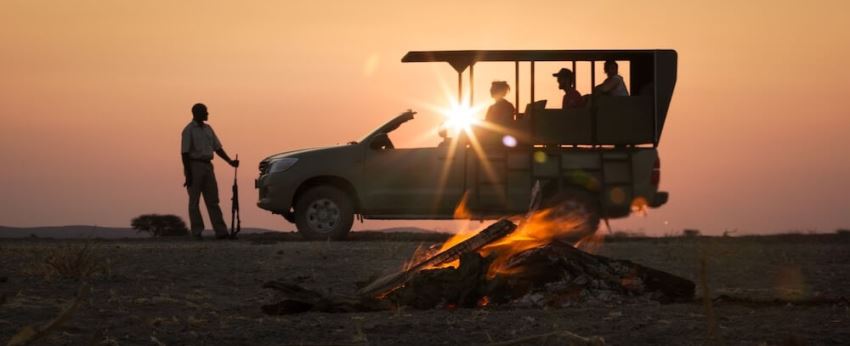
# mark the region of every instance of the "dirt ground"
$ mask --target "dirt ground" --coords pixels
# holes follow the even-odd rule
[[[260,286],[273,278],[300,282],[303,286],[341,294],[354,294],[356,283],[387,269],[399,268],[421,242],[381,240],[337,242],[309,242],[262,239],[232,241],[142,240],[111,240],[79,241],[34,239],[0,240],[0,342],[4,343],[25,326],[49,322],[79,293],[80,281],[61,277],[44,265],[50,255],[74,253],[87,242],[99,266],[80,296],[79,306],[61,327],[52,331],[36,343],[55,344],[178,345],[182,344],[293,345],[444,345],[489,344],[565,330],[584,336],[601,336],[610,345],[670,344],[687,345],[714,343],[754,345],[799,344],[850,344],[850,310],[846,298],[850,296],[850,240],[835,235],[758,238],[668,238],[606,242],[598,252],[605,256],[630,260],[697,281],[700,296],[700,260],[704,258],[714,318],[698,296],[693,302],[670,304],[640,302],[612,305],[581,305],[563,308],[537,309],[495,306],[473,309],[443,309],[424,311],[409,309],[368,313],[309,313],[285,316],[264,316],[259,306],[272,302],[275,293]],[[524,344],[542,344],[542,338]],[[712,323],[716,323],[716,332],[710,332]]]

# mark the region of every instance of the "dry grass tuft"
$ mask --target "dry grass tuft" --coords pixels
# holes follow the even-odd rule
[[[98,273],[106,273],[109,269],[104,260],[98,255],[95,247],[88,243],[80,244],[65,245],[49,250],[42,260],[36,262],[24,270],[25,274],[33,276],[43,276],[47,281],[56,277],[77,280],[85,280]]]

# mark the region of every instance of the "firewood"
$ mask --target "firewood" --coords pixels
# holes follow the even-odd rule
[[[379,278],[363,288],[357,293],[362,296],[370,296],[374,297],[381,296],[394,289],[401,286],[411,278],[415,274],[425,268],[431,266],[435,266],[458,259],[462,254],[476,251],[482,247],[499,239],[514,231],[517,226],[507,219],[502,219],[483,230],[474,236],[457,244],[454,246],[418,263],[407,270],[394,273]]]

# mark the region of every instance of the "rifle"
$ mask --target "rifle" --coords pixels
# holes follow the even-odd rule
[[[237,239],[237,235],[241,230],[241,220],[239,211],[238,190],[237,177],[238,171],[238,167],[234,167],[234,178],[232,188],[232,205],[231,224],[229,237],[232,239]],[[236,156],[236,160],[238,160],[238,153]]]

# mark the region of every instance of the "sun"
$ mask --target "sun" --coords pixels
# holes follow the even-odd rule
[[[462,131],[468,133],[470,133],[473,127],[480,124],[481,121],[476,116],[480,109],[480,107],[471,107],[465,104],[461,104],[453,103],[449,108],[441,110],[441,112],[446,119],[443,126],[453,133],[458,133]]]

